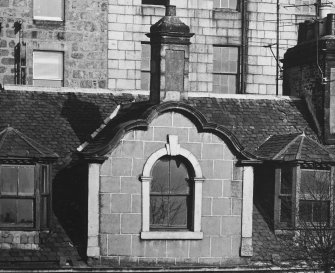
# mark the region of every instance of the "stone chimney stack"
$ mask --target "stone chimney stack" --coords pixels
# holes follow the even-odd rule
[[[283,95],[298,96],[304,98],[314,121],[319,136],[325,144],[335,145],[335,14],[328,13],[326,17],[321,20],[315,21],[307,21],[299,25],[299,35],[298,44],[294,47],[287,50],[282,61],[284,70],[283,77]]]
[[[186,98],[189,88],[189,51],[190,39],[194,34],[190,32],[190,28],[179,19],[176,15],[176,7],[171,5],[166,5],[166,15],[156,23],[150,27],[150,33],[146,34],[150,38],[151,50],[151,68],[150,91],[150,101],[156,104],[161,102],[170,100],[177,101],[183,98]]]

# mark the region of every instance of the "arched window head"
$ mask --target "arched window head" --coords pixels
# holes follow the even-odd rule
[[[152,170],[152,178],[150,192],[150,230],[171,229],[192,229],[192,222],[193,200],[194,172],[187,160],[181,156],[164,156],[157,160]]]

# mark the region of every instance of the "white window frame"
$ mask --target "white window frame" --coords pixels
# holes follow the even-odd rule
[[[225,9],[234,11],[238,11],[239,9],[240,4],[240,0],[235,1],[237,2],[236,5],[237,5],[236,8],[230,8],[228,4],[228,7],[223,7],[223,0],[217,0],[217,1],[221,2],[219,3],[219,7],[214,7],[215,10],[216,9]],[[213,0],[213,6],[214,6],[214,2],[215,0]],[[232,0],[228,0],[229,2]]]
[[[150,75],[151,69],[151,62],[150,64],[151,56],[151,46],[149,42],[142,42],[141,45],[141,89],[146,91],[150,90],[150,81],[151,73]],[[144,61],[143,57],[144,47],[149,47],[149,67],[144,68]],[[149,75],[149,83],[147,87],[148,88],[142,88],[143,83],[143,79],[142,74]]]
[[[61,83],[61,87],[65,86],[64,85],[64,53],[63,51],[47,50],[34,50],[33,53],[33,83],[36,80],[54,81],[60,81]],[[40,78],[35,76],[35,68],[34,70],[35,61],[34,63],[35,58],[35,54],[40,52],[47,53],[58,53],[62,55],[62,64],[61,62],[62,68],[62,78],[56,79],[50,79]]]
[[[239,46],[233,45],[213,45],[213,74],[212,91],[213,93],[224,94],[237,94],[239,93],[241,77],[240,64],[240,58],[241,50]],[[215,48],[219,48],[220,49],[224,48],[233,49],[233,48],[237,50],[237,60],[233,60],[235,61],[237,66],[236,71],[230,72],[232,71],[229,71],[215,70],[215,62],[218,62],[219,64],[223,64],[217,60],[215,60],[214,56],[215,56],[214,52]],[[217,76],[226,76],[224,75],[228,76],[235,77],[235,84],[233,92],[230,91],[232,90],[228,90],[228,92],[216,92],[214,87],[218,85],[214,81],[214,77]]]
[[[178,143],[178,136],[172,135],[168,135],[168,143],[162,148],[153,153],[147,160],[144,166],[141,178],[142,184],[142,224],[141,239],[147,240],[150,239],[169,239],[173,240],[180,239],[185,239],[196,240],[203,239],[203,233],[201,230],[202,195],[202,185],[204,181],[201,169],[200,164],[194,155],[189,151],[181,147]],[[192,166],[195,172],[194,183],[194,189],[193,198],[194,202],[193,211],[193,224],[192,222],[193,229],[186,231],[150,231],[150,184],[152,180],[151,173],[156,162],[162,157],[167,155],[170,156],[181,156],[188,160]]]
[[[289,166],[286,166],[292,168],[292,191],[291,198],[292,202],[291,213],[291,222],[289,226],[284,222],[280,222],[281,210],[281,198],[280,200],[281,192],[280,194],[281,184],[282,166],[276,168],[275,181],[276,179],[275,188],[275,201],[274,205],[275,209],[274,218],[275,228],[276,230],[285,229],[289,227],[295,228],[299,227],[299,204],[300,200],[306,201],[310,200],[312,201],[314,199],[308,198],[308,194],[304,194],[300,193],[301,177],[301,170],[317,171],[321,171],[330,172],[330,191],[332,194],[334,187],[333,175],[335,170],[334,166],[328,170],[324,170],[316,168],[304,168],[302,169],[300,165],[293,165]],[[333,222],[334,198],[330,193],[330,217],[329,222],[331,223]],[[304,197],[306,199],[300,199]]]
[[[63,22],[64,21],[65,13],[65,7],[64,9],[65,1],[63,0],[51,0],[54,1],[60,1],[62,5],[61,16],[61,17],[42,16],[35,15],[34,8],[35,4],[35,0],[33,0],[33,18],[34,20],[49,21]]]

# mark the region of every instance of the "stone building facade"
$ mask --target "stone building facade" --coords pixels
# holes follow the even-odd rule
[[[198,92],[204,95],[208,93],[235,93],[276,94],[276,70],[277,62],[272,54],[276,55],[277,31],[277,2],[273,0],[265,1],[217,1],[209,0],[199,1],[195,0],[181,1],[170,0],[172,4],[177,6],[177,14],[183,22],[190,26],[191,32],[195,34],[190,49],[190,72],[189,76],[190,92]],[[150,26],[159,20],[165,9],[163,5],[166,1],[143,1],[139,0],[129,1],[115,0],[109,2],[108,21],[109,28],[108,53],[108,88],[118,91],[125,90],[148,90],[148,82],[150,67],[150,48],[148,44],[149,40],[145,34],[150,32]],[[297,24],[307,19],[315,18],[315,1],[284,0],[279,2],[279,59],[283,57],[285,51],[296,44],[297,38]],[[281,74],[279,70],[278,94],[282,94],[281,85]],[[222,64],[222,59],[227,59],[231,64]]]
[[[94,1],[89,0],[81,1],[53,1],[49,10],[55,9],[54,13],[46,11],[47,2],[35,0],[24,1],[18,0],[5,0],[0,2],[0,22],[1,26],[0,35],[0,81],[1,85],[16,84],[21,84],[47,86],[56,86],[91,88],[107,88],[107,20],[108,0]],[[41,70],[51,69],[57,72],[44,74]],[[17,48],[21,42],[21,49]]]
[[[150,124],[147,131],[136,130],[126,134],[105,162],[101,165],[100,180],[100,235],[100,254],[103,260],[123,263],[130,258],[135,262],[169,263],[178,264],[187,262],[192,263],[219,263],[234,259],[238,261],[240,257],[241,235],[242,213],[242,167],[236,167],[236,158],[223,140],[211,133],[199,133],[193,122],[178,112],[169,112],[161,115]],[[203,176],[207,180],[196,182],[202,184],[202,195],[201,230],[203,237],[196,240],[192,238],[181,240],[162,239],[162,240],[143,239],[141,202],[143,198],[142,188],[144,181],[139,179],[143,174],[143,169],[148,158],[167,144],[167,134],[177,136],[180,147],[186,150],[198,160]]]

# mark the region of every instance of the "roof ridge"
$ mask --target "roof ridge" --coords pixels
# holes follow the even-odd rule
[[[8,132],[8,128],[13,128],[11,127],[8,126],[8,127],[1,131],[0,134],[0,135],[3,134],[5,135],[1,138],[0,143],[0,149],[1,149],[4,142],[7,136]]]
[[[120,104],[117,105],[117,106],[109,116],[103,120],[103,124],[102,122],[97,129],[92,133],[90,134],[91,140],[95,139],[95,138],[107,125],[110,122],[116,117],[120,110],[122,105]],[[86,141],[80,145],[77,149],[78,152],[81,152],[89,143],[90,142]]]
[[[300,144],[299,143],[298,151],[296,155],[296,160],[301,159],[301,153],[304,141],[304,139],[306,138],[306,134],[305,136],[304,132],[300,135],[301,139]]]
[[[22,139],[29,145],[35,149],[41,154],[45,156],[46,154],[43,152],[42,152],[40,148],[36,147],[35,143],[33,143],[34,141],[27,136],[26,136],[22,133],[15,129],[14,130],[18,135]],[[43,148],[45,148],[44,146]]]
[[[308,139],[309,139],[313,142],[317,144],[319,147],[320,148],[326,152],[330,155],[331,155],[332,158],[334,156],[333,153],[332,153],[325,147],[320,143],[308,137]]]
[[[301,135],[301,133],[299,134],[292,140],[281,150],[272,158],[274,159],[278,159],[278,157],[280,157],[285,151],[286,150],[296,141],[296,139],[300,137]],[[287,134],[285,135],[290,135],[288,134]]]
[[[49,152],[49,155],[58,155],[53,152],[53,151],[46,147],[38,143],[31,138],[27,136],[18,130],[12,127],[8,127],[4,130],[6,134],[4,138],[3,136],[3,141],[4,141],[10,131],[12,131],[21,139],[31,147],[34,149],[43,156],[47,156]],[[43,150],[41,149],[42,147],[43,149]],[[1,144],[0,147],[1,149]],[[46,151],[47,153],[44,152]]]

